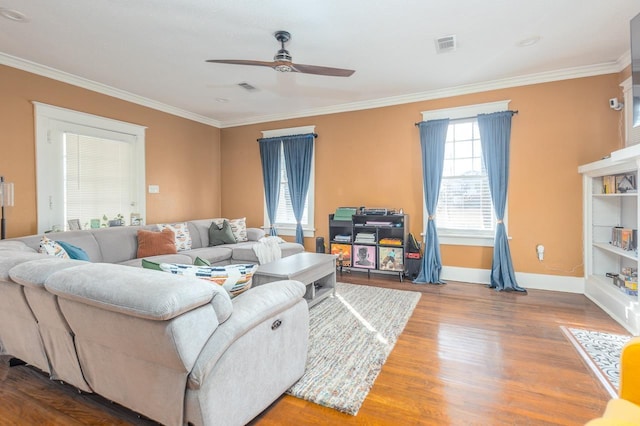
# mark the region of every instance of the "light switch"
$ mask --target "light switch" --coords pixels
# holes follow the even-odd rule
[[[149,185],[148,188],[148,192],[151,194],[158,193],[160,192],[159,185]]]

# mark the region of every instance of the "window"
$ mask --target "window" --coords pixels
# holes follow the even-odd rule
[[[443,174],[436,214],[436,223],[438,234],[442,236],[460,234],[476,235],[482,237],[493,238],[496,220],[491,201],[486,170],[483,166],[480,140],[477,119],[450,122],[445,147],[445,154]]]
[[[281,153],[280,192],[275,224],[279,235],[295,236],[296,230],[296,221],[291,203],[287,179],[284,153],[281,148]],[[302,221],[304,237],[312,237],[315,235],[314,222],[314,187],[315,161],[313,161],[311,168],[311,175]],[[316,126],[306,126],[302,127],[274,130],[262,132],[264,138],[292,135],[314,133]],[[266,205],[265,203],[264,214],[264,228],[267,229],[271,226],[266,210]]]
[[[144,141],[144,127],[42,104],[36,103],[36,146],[38,202],[38,232],[56,229],[63,230],[68,228],[70,220],[78,220],[81,228],[96,226],[104,222],[102,217],[112,220],[121,215],[127,225],[133,215],[145,218]]]
[[[119,214],[123,216],[128,224],[132,213],[138,214],[138,207],[133,199],[135,191],[133,173],[135,169],[133,164],[134,152],[129,142],[118,141],[66,132],[63,136],[64,192],[63,223],[67,224],[70,219],[79,219],[81,227],[90,227],[91,219],[102,219],[104,215],[109,219],[113,219]]]
[[[449,117],[451,119],[448,129],[445,147],[445,155],[442,179],[435,220],[440,242],[444,244],[473,245],[493,246],[496,223],[496,219],[491,200],[486,169],[483,164],[480,137],[476,115],[486,113],[508,110],[508,101],[442,110],[423,112],[423,120],[429,120]],[[424,209],[425,227],[428,214]],[[506,226],[506,214],[504,220]]]

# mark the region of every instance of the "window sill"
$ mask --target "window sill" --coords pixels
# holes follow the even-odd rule
[[[277,232],[279,236],[294,236],[295,238],[296,232],[296,227],[291,225],[276,225]],[[306,238],[313,238],[315,235],[315,228],[303,228],[303,236]],[[263,226],[262,228],[265,232],[269,232],[270,226]]]
[[[438,240],[441,245],[456,245],[473,246],[494,247],[494,237],[473,235],[455,234],[446,234],[438,233]],[[420,233],[424,240],[425,233]],[[507,238],[511,240],[512,236]]]
[[[444,235],[438,234],[438,239],[440,244],[451,245],[479,246],[493,247],[494,243],[494,238],[490,237],[482,236],[460,235]]]

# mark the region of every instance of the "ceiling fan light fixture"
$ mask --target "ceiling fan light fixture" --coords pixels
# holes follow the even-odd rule
[[[283,72],[292,72],[293,70],[294,69],[290,66],[286,64],[279,64],[274,67],[274,68],[276,71]]]

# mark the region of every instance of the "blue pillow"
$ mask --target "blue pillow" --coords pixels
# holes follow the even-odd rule
[[[88,254],[82,249],[78,247],[63,241],[56,241],[67,253],[71,259],[75,259],[79,260],[90,261]]]

